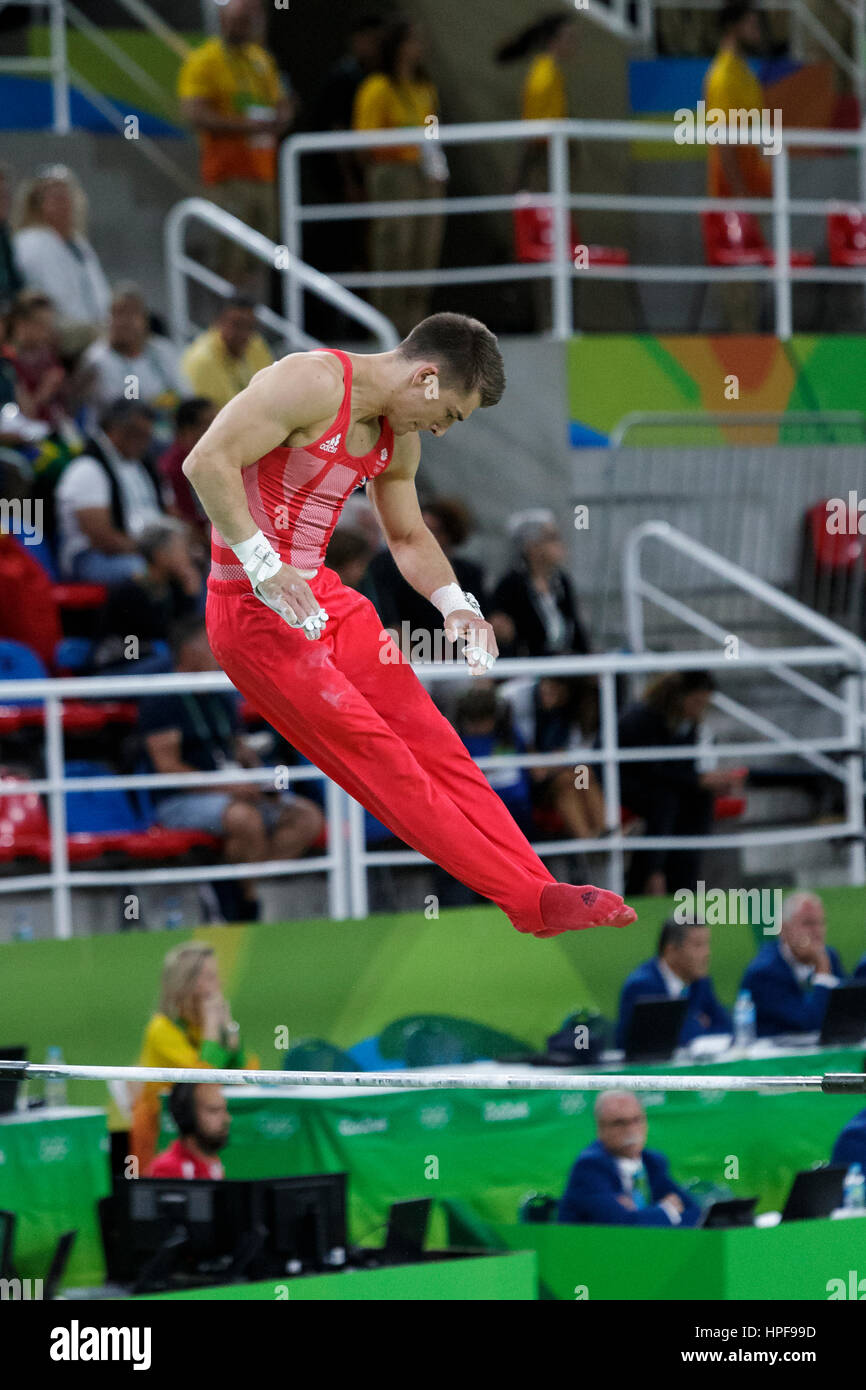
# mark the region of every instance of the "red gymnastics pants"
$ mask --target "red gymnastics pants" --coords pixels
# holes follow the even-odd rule
[[[539,902],[543,887],[556,881],[530,846],[502,802],[384,629],[372,602],[343,584],[335,572],[323,566],[308,584],[329,617],[323,636],[312,642],[254,596],[251,590],[237,591],[221,583],[208,585],[207,628],[213,655],[239,691],[289,743],[349,793],[401,839],[456,878],[499,906],[519,931],[545,934]]]

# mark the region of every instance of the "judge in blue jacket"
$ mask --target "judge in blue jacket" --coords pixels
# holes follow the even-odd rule
[[[864,955],[856,967],[853,978],[856,981],[862,981],[866,980],[866,955]]]
[[[647,1122],[643,1107],[635,1092],[608,1091],[599,1095],[594,1108],[598,1138],[579,1155],[571,1170],[566,1189],[559,1206],[558,1221],[564,1223],[667,1227],[694,1226],[701,1211],[685,1190],[672,1180],[665,1155],[646,1148]]]
[[[781,928],[778,938],[765,944],[745,972],[741,987],[751,994],[755,1009],[757,1037],[767,1037],[786,1033],[818,1031],[822,1026],[831,990],[844,982],[845,974],[838,953],[826,944],[826,925],[822,901],[817,896],[806,893],[796,893],[786,898],[783,907]]]
[[[858,1163],[866,1175],[866,1109],[862,1109],[844,1127],[837,1138],[831,1156],[830,1164],[849,1165]]]
[[[634,1004],[643,998],[687,998],[687,1009],[678,1042],[683,1047],[700,1035],[731,1033],[731,1021],[728,1013],[717,999],[708,973],[710,960],[710,929],[704,925],[680,923],[670,917],[662,927],[656,957],[639,965],[627,978],[621,993],[615,1045],[623,1049]]]

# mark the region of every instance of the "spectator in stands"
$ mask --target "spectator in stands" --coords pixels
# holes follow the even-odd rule
[[[367,77],[356,92],[352,126],[357,131],[385,130],[403,127],[427,127],[437,120],[440,99],[424,65],[424,44],[416,24],[402,18],[389,25],[382,42],[381,70]],[[438,140],[431,138],[415,144],[364,149],[362,153],[367,196],[373,201],[414,200],[444,197],[449,169]],[[444,223],[440,213],[424,216],[379,218],[372,221],[370,232],[370,266],[374,272],[433,269],[439,265]],[[432,286],[416,286],[373,290],[371,299],[405,336],[430,312]]]
[[[565,546],[553,513],[547,509],[533,509],[513,515],[509,526],[515,553],[515,564],[498,583],[490,600],[490,617],[502,655],[527,657],[588,653],[591,647],[580,617],[574,586],[564,567]]]
[[[138,1065],[150,1067],[237,1069],[258,1066],[258,1058],[244,1049],[238,1025],[223,994],[218,965],[213,947],[201,942],[187,942],[169,951],[164,960],[159,1006],[147,1024]],[[155,1155],[160,1123],[160,1096],[170,1089],[162,1083],[143,1083],[133,1105],[129,1147],[142,1173],[147,1170]]]
[[[699,1208],[684,1189],[672,1179],[666,1157],[661,1153],[646,1148],[647,1122],[643,1106],[634,1092],[610,1091],[598,1096],[594,1107],[598,1137],[578,1157],[571,1170],[566,1190],[560,1203],[558,1217],[559,1223],[624,1225],[646,1227],[694,1226],[700,1214]]]
[[[0,531],[0,637],[19,642],[36,652],[49,672],[53,672],[56,648],[62,637],[58,606],[53,594],[52,583],[46,571],[33,554],[32,548],[17,537]]]
[[[439,650],[456,659],[459,655],[459,643],[452,649],[441,640],[442,626],[441,616],[432,604],[414,589],[400,572],[388,547],[377,551],[370,563],[370,577],[377,596],[377,608],[384,627],[393,632],[398,645],[403,645],[407,656],[413,642],[425,641],[438,660]],[[422,517],[449,560],[463,590],[474,594],[483,610],[487,605],[486,581],[481,566],[456,553],[472,533],[474,524],[468,507],[458,498],[437,498],[422,506]]]
[[[643,998],[687,998],[687,1010],[678,1041],[682,1048],[700,1036],[731,1033],[730,1015],[717,999],[709,974],[711,946],[709,926],[701,924],[682,924],[669,917],[661,929],[656,957],[641,964],[627,977],[621,993],[616,1035],[616,1047],[624,1048],[634,1004]]]
[[[245,297],[237,296],[224,303],[212,327],[193,341],[183,354],[181,366],[196,395],[207,398],[219,409],[248,385],[255,373],[272,363],[272,356],[262,336],[257,332],[253,301]]]
[[[574,15],[559,11],[544,17],[501,46],[496,55],[498,63],[509,63],[534,55],[524,81],[521,100],[521,116],[523,120],[550,120],[565,119],[569,116],[564,68],[574,55],[577,47],[577,27]],[[518,187],[535,191],[548,191],[547,141],[530,141],[522,158],[518,176]]]
[[[151,332],[149,310],[141,290],[132,282],[118,285],[113,294],[107,331],[86,350],[81,367],[88,377],[89,398],[98,411],[119,398],[141,400],[157,413],[157,420],[166,420],[176,409],[180,400],[191,393],[180,368],[179,354],[170,339]]]
[[[222,1090],[218,1085],[179,1083],[172,1088],[168,1102],[168,1109],[180,1136],[162,1153],[157,1155],[144,1175],[151,1177],[221,1180],[225,1175],[223,1166],[218,1156],[229,1142],[231,1119]]]
[[[327,549],[326,560],[327,566],[335,571],[344,584],[359,591],[373,553],[369,543],[363,532],[358,529],[348,526],[338,525],[334,531]]]
[[[598,707],[597,688],[594,681],[581,678],[544,677],[535,682],[533,691],[534,725],[533,752],[548,753],[571,750],[579,760],[580,750],[590,748],[598,730]],[[573,764],[558,768],[533,768],[532,773],[535,806],[541,810],[551,809],[556,812],[568,836],[583,839],[595,839],[605,835],[606,815],[604,797],[595,772],[590,765],[582,763],[577,770]]]
[[[526,751],[526,746],[515,728],[509,705],[498,692],[493,681],[475,681],[458,699],[454,726],[473,758],[519,754]],[[503,801],[516,822],[527,836],[531,833],[532,811],[531,783],[527,771],[518,767],[485,770],[484,775]]]
[[[647,836],[708,835],[712,824],[715,794],[726,794],[742,785],[742,770],[698,772],[694,759],[672,759],[655,762],[622,762],[620,771],[622,805],[645,821]],[[619,741],[622,748],[664,747],[681,748],[695,744],[716,683],[706,670],[665,673],[651,681],[640,700],[626,709],[619,721]],[[700,872],[701,856],[698,850],[636,850],[632,856],[626,891],[632,894],[662,895],[679,888],[695,888]]]
[[[87,200],[79,182],[66,166],[55,165],[44,168],[18,189],[13,217],[15,257],[27,285],[48,295],[61,313],[60,329],[63,355],[76,356],[101,332],[108,314],[110,291],[97,254],[86,238]]]
[[[721,41],[717,54],[705,77],[703,95],[708,111],[763,110],[767,105],[760,82],[747,64],[747,56],[761,50],[762,34],[757,7],[749,0],[734,0],[722,7],[719,19]],[[720,143],[708,145],[707,196],[714,198],[769,198],[772,192],[771,162],[757,145]],[[752,281],[722,285],[722,291],[728,330],[735,333],[755,332],[758,327],[760,286]]]
[[[866,1109],[863,1109],[850,1119],[840,1132],[835,1142],[830,1159],[830,1164],[847,1165],[859,1164],[866,1175]]]
[[[210,524],[197,496],[183,473],[183,462],[215,418],[216,408],[210,400],[200,395],[181,402],[175,416],[174,441],[158,460],[158,472],[166,502],[172,514],[185,523],[206,544],[210,534]]]
[[[177,81],[182,109],[199,136],[203,195],[273,241],[277,235],[276,183],[278,142],[293,120],[295,104],[273,58],[260,41],[265,24],[260,0],[230,0],[219,8],[220,35],[207,40],[186,58]],[[239,288],[244,278],[252,285],[261,273],[261,262],[252,260],[239,244],[220,238],[219,271]]]
[[[765,943],[744,974],[741,988],[751,994],[755,1009],[757,1037],[767,1037],[788,1033],[818,1031],[822,1026],[831,990],[846,980],[839,954],[826,944],[826,922],[821,898],[809,893],[794,893],[786,898],[783,907],[781,928],[778,938]]]
[[[69,415],[72,403],[69,378],[60,357],[55,309],[51,299],[40,291],[26,289],[16,298],[7,315],[7,342],[3,353],[12,365],[16,380],[16,398],[23,415],[29,419],[42,421],[53,429],[62,428]]]
[[[13,246],[9,224],[9,218],[11,199],[11,170],[7,164],[0,162],[0,313],[4,312],[23,288],[24,280],[17,263]]]
[[[139,550],[138,539],[144,530],[164,517],[156,484],[145,460],[151,451],[153,435],[153,415],[148,407],[138,402],[120,400],[106,410],[101,419],[101,427],[88,442],[87,452],[73,459],[62,472],[54,493],[60,572],[74,581],[117,585],[144,570],[146,563]]]
[[[172,664],[166,641],[169,631],[179,620],[192,617],[201,610],[202,576],[190,557],[185,527],[174,518],[166,516],[143,531],[136,543],[146,565],[140,573],[111,588],[99,618],[99,633],[91,659],[92,671],[104,674],[111,672],[145,674],[172,670]]]
[[[321,810],[313,802],[287,791],[272,791],[262,784],[249,782],[203,790],[167,790],[154,797],[159,823],[167,828],[200,830],[223,839],[223,856],[226,862],[240,864],[302,857],[323,833],[324,821]],[[139,703],[139,725],[149,770],[163,774],[198,772],[229,768],[251,768],[261,764],[258,755],[239,730],[236,697],[219,691],[151,696]],[[202,619],[194,619],[180,625],[171,637],[176,671],[184,673],[220,670],[210,648]],[[229,921],[258,920],[259,906],[253,881],[214,881],[222,915]]]
[[[326,73],[319,88],[312,115],[312,129],[326,131],[351,130],[354,104],[358,90],[367,77],[380,70],[382,46],[386,25],[381,15],[368,13],[359,16],[352,24],[349,32],[347,51]],[[363,170],[356,154],[351,151],[344,151],[321,162],[320,174],[329,191],[328,201],[359,202],[364,196]],[[317,236],[329,225],[323,222],[318,229]]]

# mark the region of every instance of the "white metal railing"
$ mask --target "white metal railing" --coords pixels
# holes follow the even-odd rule
[[[397,346],[399,337],[392,323],[375,308],[261,233],[251,228],[232,214],[203,198],[191,197],[177,203],[165,218],[164,234],[171,331],[177,346],[184,345],[196,330],[189,311],[188,281],[195,281],[225,299],[238,293],[235,286],[186,253],[185,241],[187,228],[192,221],[205,225],[244,248],[253,256],[337,308],[369,330],[384,351]],[[308,349],[320,346],[319,342],[304,331],[290,316],[282,316],[260,303],[256,308],[256,316],[264,328],[281,335],[288,348]]]
[[[199,882],[233,878],[280,877],[313,872],[327,873],[329,911],[335,918],[368,916],[367,870],[378,865],[418,865],[427,861],[416,851],[372,851],[365,847],[363,808],[313,768],[230,770],[189,774],[145,774],[70,778],[64,767],[62,700],[129,695],[130,677],[104,676],[3,682],[3,701],[45,700],[45,778],[0,782],[0,796],[30,792],[47,796],[51,829],[51,864],[49,872],[0,878],[0,905],[7,894],[51,890],[55,935],[66,938],[73,934],[72,891],[82,888]],[[549,754],[500,755],[477,760],[482,769],[568,766],[578,762],[600,768],[608,832],[598,840],[554,840],[533,845],[539,856],[596,851],[607,857],[609,885],[622,891],[624,854],[627,849],[715,849],[839,840],[850,844],[849,871],[852,882],[863,883],[862,682],[854,648],[840,641],[831,645],[743,651],[737,664],[739,670],[845,669],[847,673],[840,732],[811,739],[798,739],[764,722],[760,738],[715,745],[713,756],[757,760],[793,754],[807,760],[819,755],[845,787],[846,813],[844,821],[828,825],[785,826],[714,835],[670,838],[621,835],[619,773],[621,763],[696,758],[702,748],[619,748],[616,676],[689,669],[730,670],[731,663],[719,649],[672,653],[644,653],[501,660],[494,670],[494,676],[597,675],[600,688],[600,746]],[[290,861],[151,869],[89,870],[70,868],[67,843],[65,793],[90,789],[192,787],[199,789],[247,781],[273,786],[313,778],[325,781],[329,851],[322,857]],[[222,673],[140,676],[134,686],[136,698],[167,691],[228,691],[232,686]],[[466,669],[446,663],[415,667],[424,683],[470,676]]]
[[[45,57],[0,57],[0,72],[28,74],[49,77],[52,88],[52,128],[55,134],[68,135],[71,129],[70,88],[77,89],[119,134],[125,135],[128,111],[96,88],[70,64],[68,53],[68,30],[72,28],[83,36],[139,90],[156,102],[170,121],[177,122],[180,114],[176,99],[125,49],[93,22],[70,0],[21,0],[22,4],[39,14],[48,12],[49,52]],[[117,0],[133,18],[181,59],[190,51],[185,41],[158,16],[144,0]],[[192,191],[194,183],[185,170],[167,155],[152,138],[140,134],[132,145],[182,191]]]
[[[609,434],[610,448],[624,447],[628,436],[633,430],[650,427],[692,429],[709,426],[720,426],[726,429],[768,426],[803,426],[828,429],[839,426],[859,431],[861,438],[866,438],[866,413],[859,411],[817,411],[791,412],[755,412],[641,411],[629,412],[620,419]]]
[[[417,271],[361,272],[334,275],[340,284],[356,289],[434,285],[496,283],[527,279],[549,279],[553,289],[553,335],[564,340],[574,333],[572,285],[582,278],[640,283],[677,282],[717,283],[755,281],[773,285],[776,337],[786,341],[792,334],[792,285],[799,282],[866,285],[866,267],[790,267],[791,216],[824,216],[841,208],[837,199],[796,199],[790,196],[790,159],[792,149],[832,149],[858,156],[857,194],[844,205],[866,210],[866,124],[857,132],[792,128],[782,132],[780,151],[772,156],[772,197],[740,199],[654,195],[575,194],[571,192],[568,153],[570,140],[613,142],[675,142],[678,128],[671,122],[567,120],[466,123],[381,131],[303,133],[291,136],[280,148],[282,236],[290,252],[300,256],[302,227],[307,223],[440,214],[465,215],[516,210],[527,205],[553,208],[552,260],[532,265],[503,264]],[[302,205],[300,160],[308,154],[424,143],[432,138],[454,145],[547,141],[549,192],[542,193],[330,204]],[[605,266],[575,265],[568,214],[574,209],[684,214],[693,217],[702,212],[736,210],[771,214],[775,265],[725,268],[681,264]],[[286,317],[303,327],[303,293],[298,277],[289,274],[285,279]],[[760,132],[736,129],[726,143],[761,145]]]
[[[622,556],[623,586],[628,640],[634,651],[646,651],[642,602],[649,601],[709,638],[724,643],[731,635],[720,625],[644,579],[641,573],[642,549],[649,540],[685,555],[735,588],[761,602],[785,618],[828,642],[837,662],[846,670],[841,698],[791,668],[779,649],[757,649],[741,639],[735,662],[728,658],[729,667],[740,663],[743,656],[773,656],[767,667],[770,673],[843,720],[842,738],[849,740],[853,751],[838,768],[818,746],[802,744],[802,755],[815,766],[844,782],[846,798],[846,821],[851,820],[853,833],[849,846],[849,873],[853,883],[862,883],[866,872],[866,848],[864,844],[864,785],[863,756],[866,727],[866,644],[833,622],[663,521],[648,521],[630,533]],[[716,696],[714,702],[727,713],[777,741],[792,738],[784,729],[728,697]]]

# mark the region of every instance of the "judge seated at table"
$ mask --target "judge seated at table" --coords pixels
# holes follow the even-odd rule
[[[634,1092],[609,1091],[599,1095],[594,1108],[598,1138],[580,1154],[572,1167],[565,1193],[559,1205],[558,1222],[565,1224],[606,1224],[648,1227],[687,1227],[696,1225],[701,1209],[672,1178],[665,1155],[646,1148],[648,1124],[642,1104]]]
[[[839,1133],[834,1145],[830,1161],[832,1165],[847,1165],[858,1164],[866,1175],[866,1107],[851,1118]]]
[[[779,937],[766,943],[744,973],[741,988],[750,993],[754,1004],[757,1036],[766,1037],[789,1033],[818,1031],[822,1027],[831,990],[845,981],[845,975],[838,953],[826,944],[826,924],[822,900],[813,894],[796,893],[785,899]]]
[[[624,1047],[634,1004],[639,1000],[649,998],[687,998],[687,1010],[678,1041],[683,1047],[701,1035],[731,1033],[731,1017],[716,997],[709,974],[710,956],[710,928],[701,924],[682,924],[670,917],[662,926],[656,957],[641,964],[627,977],[621,993],[616,1035],[616,1047]]]
[[[179,1138],[153,1160],[146,1177],[220,1180],[224,1178],[224,1168],[217,1154],[228,1145],[231,1119],[221,1088],[214,1084],[180,1084],[173,1086],[168,1102],[168,1108],[178,1130]]]

